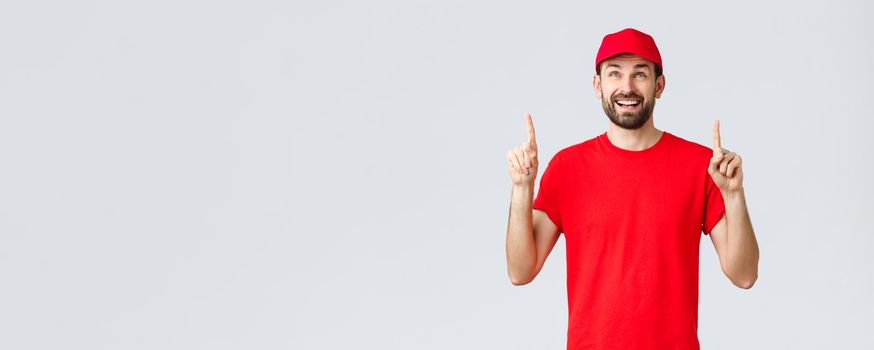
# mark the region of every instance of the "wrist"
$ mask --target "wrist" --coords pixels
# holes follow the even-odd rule
[[[524,184],[513,184],[511,189],[515,192],[519,191],[524,192],[533,192],[534,186],[533,184],[526,183]]]
[[[727,190],[721,191],[722,197],[723,195],[724,200],[729,201],[734,201],[743,200],[744,198],[744,191],[742,187],[735,190]]]

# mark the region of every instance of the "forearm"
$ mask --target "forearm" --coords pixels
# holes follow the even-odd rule
[[[533,230],[532,204],[533,190],[532,186],[513,186],[511,198],[506,241],[506,251],[509,275],[514,284],[526,284],[530,279],[536,266],[537,256]]]
[[[726,235],[726,264],[724,268],[728,276],[734,281],[751,286],[757,278],[759,255],[759,249],[748,212],[743,189],[722,193],[725,205]]]

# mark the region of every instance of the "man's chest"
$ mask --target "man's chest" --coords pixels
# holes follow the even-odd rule
[[[703,216],[706,169],[699,170],[685,166],[671,166],[666,164],[636,163],[620,163],[591,165],[565,174],[563,186],[565,190],[561,210],[567,239],[584,236],[590,239],[633,239],[645,242],[650,240],[658,242],[668,239],[686,239],[697,233]]]

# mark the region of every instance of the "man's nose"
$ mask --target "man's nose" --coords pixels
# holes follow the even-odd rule
[[[620,87],[620,92],[625,93],[629,93],[633,92],[633,87],[632,80],[630,76],[626,76],[621,79],[619,89]]]

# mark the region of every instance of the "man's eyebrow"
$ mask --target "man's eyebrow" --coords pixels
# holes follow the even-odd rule
[[[643,63],[639,63],[639,64],[634,65],[633,69],[644,68],[650,69],[650,66],[647,64]],[[606,68],[615,68],[620,69],[622,68],[621,65],[620,65],[616,63],[608,63]]]

